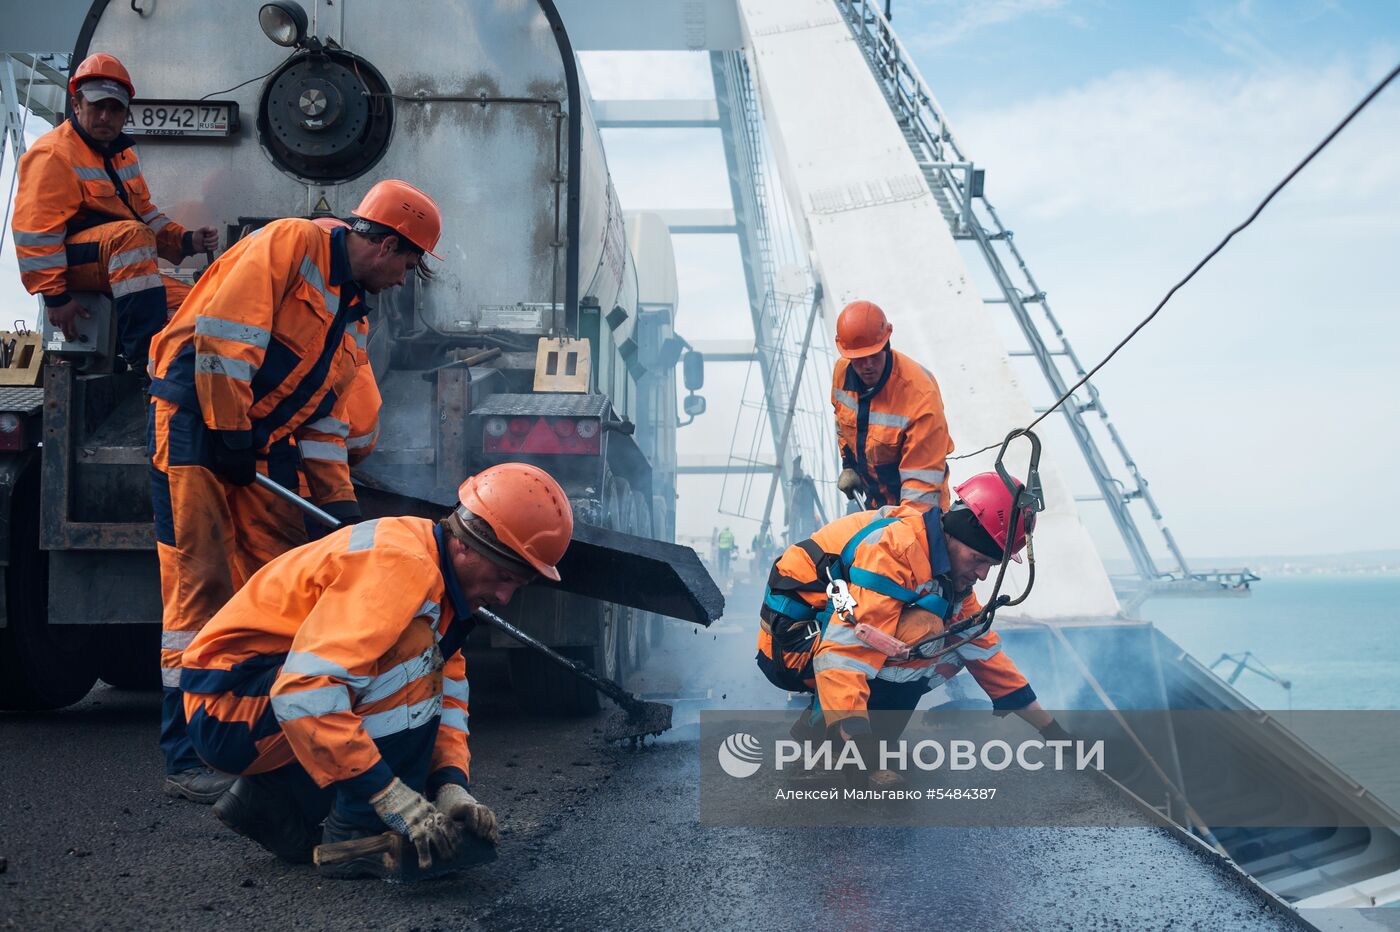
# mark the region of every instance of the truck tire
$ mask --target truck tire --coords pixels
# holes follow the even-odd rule
[[[641,644],[641,657],[643,661],[651,650],[658,648],[664,635],[665,623],[660,614],[640,611],[636,613],[635,624],[638,629],[638,639]],[[638,492],[634,492],[637,529],[634,533],[655,539],[661,539],[647,497]]]
[[[9,563],[5,573],[7,625],[0,629],[0,710],[43,710],[61,708],[83,699],[97,679],[97,643],[90,626],[48,624],[48,556],[39,547],[39,487],[37,469],[27,469],[18,482],[11,498]]]
[[[99,678],[113,688],[137,691],[159,691],[161,687],[159,655],[161,629],[154,625],[105,625],[98,638],[102,648],[97,668]]]
[[[618,638],[618,668],[620,673],[627,675],[640,668],[643,657],[643,629],[645,613],[632,607],[616,606],[619,621]],[[628,491],[627,485],[619,480],[619,503],[620,517],[618,529],[627,533],[640,536],[649,536],[649,528],[642,526],[637,507],[641,494]]]

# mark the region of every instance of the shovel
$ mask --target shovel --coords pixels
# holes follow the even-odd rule
[[[621,711],[610,714],[603,728],[604,739],[609,741],[642,739],[649,735],[658,735],[671,729],[673,710],[670,705],[642,700],[616,683],[599,676],[580,663],[569,659],[485,608],[474,611],[474,617],[494,627],[526,646],[539,652],[584,681],[620,706]],[[343,522],[261,473],[255,473],[255,483],[277,496],[295,505],[316,521],[332,529],[340,528]]]

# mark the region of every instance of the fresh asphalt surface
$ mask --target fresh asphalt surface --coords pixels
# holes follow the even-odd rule
[[[682,723],[666,740],[636,751],[602,744],[593,721],[534,721],[514,713],[505,684],[473,681],[473,790],[502,820],[500,860],[463,874],[408,886],[372,881],[321,881],[312,867],[290,867],[216,823],[208,808],[163,797],[156,735],[158,696],[99,687],[83,702],[62,712],[0,716],[0,928],[27,929],[705,929],[922,928],[999,929],[1275,929],[1292,925],[1212,861],[1157,829],[706,829],[698,824],[698,729]],[[705,639],[720,650],[719,634],[671,639],[673,668],[692,670]],[[752,669],[725,663],[723,672],[707,672],[713,698],[733,707],[739,693],[722,692],[727,676],[748,683]],[[732,627],[736,649],[747,650],[748,633]]]

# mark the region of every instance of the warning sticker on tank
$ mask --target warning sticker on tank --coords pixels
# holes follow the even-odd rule
[[[522,303],[508,305],[479,305],[478,329],[487,330],[507,330],[519,332],[543,332],[548,329],[549,322],[552,316],[553,305],[548,303]]]

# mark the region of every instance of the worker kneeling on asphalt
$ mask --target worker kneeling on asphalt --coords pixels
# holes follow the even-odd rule
[[[439,522],[413,517],[383,518],[348,527],[273,560],[252,578],[203,629],[184,653],[182,679],[189,738],[201,758],[216,770],[241,776],[213,809],[222,822],[290,863],[308,863],[316,844],[346,841],[393,829],[411,839],[425,868],[431,855],[450,860],[460,844],[459,824],[492,844],[498,839],[495,815],[469,793],[468,686],[461,649],[473,625],[474,609],[504,603],[538,574],[553,580],[573,532],[572,506],[550,475],[528,464],[505,464],[489,468],[461,484],[457,509]],[[320,868],[333,877],[376,875],[370,860]]]
[[[892,740],[899,734],[923,695],[967,668],[999,711],[1014,711],[1047,736],[1060,737],[1064,732],[1040,706],[1030,684],[1003,650],[998,635],[992,630],[935,659],[929,656],[944,646],[946,627],[979,609],[971,588],[1002,561],[1014,497],[999,477],[991,472],[975,475],[954,490],[960,498],[947,513],[902,505],[844,516],[784,552],[773,565],[762,608],[757,663],[770,681],[788,691],[816,693],[806,728],[849,739],[872,733],[868,711],[903,711],[904,717],[884,716]],[[1011,553],[1019,554],[1036,514],[1025,509]],[[856,604],[847,612],[835,611],[828,588],[844,589]]]

